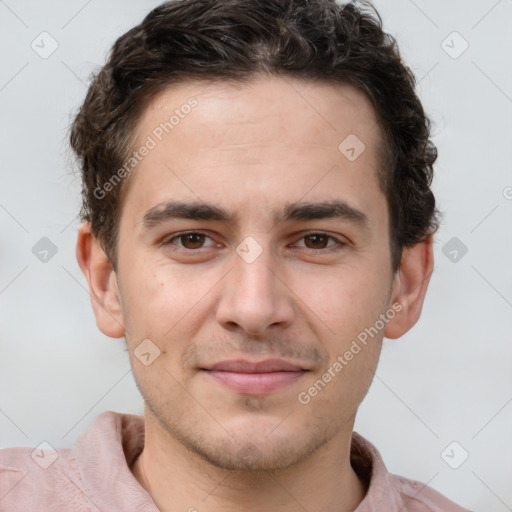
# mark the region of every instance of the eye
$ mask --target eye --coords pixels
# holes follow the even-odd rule
[[[312,232],[314,233],[309,233],[304,236],[300,239],[306,241],[302,247],[309,249],[317,250],[328,249],[332,247],[338,246],[342,246],[346,245],[345,243],[332,236],[322,232]],[[329,240],[336,242],[331,244],[329,246]]]
[[[167,240],[166,244],[179,245],[177,246],[189,250],[195,250],[200,249],[205,247],[205,240],[208,239],[214,242],[210,237],[203,233],[199,232],[188,232],[175,235],[171,238]],[[181,243],[173,243],[176,239]],[[213,243],[208,246],[214,245]]]
[[[165,242],[165,245],[173,245],[188,251],[196,251],[205,248],[215,246],[215,242],[205,233],[194,231],[175,234]],[[317,251],[345,246],[346,244],[333,236],[323,232],[313,232],[303,235],[300,241],[304,241],[303,245],[297,244],[292,245],[295,247],[301,247],[312,250]],[[206,244],[209,239],[210,243]]]

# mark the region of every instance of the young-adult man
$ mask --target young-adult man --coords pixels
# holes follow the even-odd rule
[[[436,151],[429,138],[429,122],[414,91],[414,80],[376,16],[368,8],[326,0],[181,0],[162,5],[116,42],[105,66],[95,77],[71,129],[71,144],[79,159],[83,182],[83,221],[78,234],[77,259],[87,279],[98,328],[108,336],[126,338],[134,376],[145,401],[144,418],[109,411],[99,416],[74,447],[61,449],[57,460],[45,469],[33,463],[28,449],[5,449],[0,458],[4,486],[13,486],[0,503],[4,510],[262,511],[458,511],[462,509],[426,485],[388,473],[376,448],[352,430],[357,410],[372,381],[384,336],[397,339],[418,322],[433,266],[432,239],[437,227],[437,212],[430,186]]]

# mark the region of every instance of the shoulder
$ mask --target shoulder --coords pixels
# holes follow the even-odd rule
[[[413,480],[394,474],[390,474],[391,479],[397,492],[400,496],[402,504],[402,512],[471,512],[466,509],[456,504],[440,493],[427,485],[418,481]]]
[[[32,510],[35,503],[40,511],[60,509],[58,507],[74,504],[74,510],[90,510],[82,492],[80,474],[77,468],[71,448],[63,448],[57,451],[49,446],[34,448],[21,447],[0,449],[0,509],[13,511],[20,510]]]
[[[92,424],[81,435],[73,446],[56,449],[46,442],[41,443],[36,448],[20,447],[0,449],[0,511],[7,511],[11,512],[35,510],[39,512],[47,512],[57,510],[72,510],[76,512],[82,512],[94,510],[112,510],[104,503],[111,503],[113,499],[113,487],[117,488],[117,497],[125,495],[127,486],[140,490],[132,481],[132,476],[128,467],[141,450],[144,442],[144,423],[142,417],[106,411],[97,416]]]
[[[398,510],[402,512],[470,512],[461,507],[427,485],[423,483],[398,475],[389,472],[377,448],[359,434],[353,432],[351,451],[351,464],[361,480],[369,483],[368,491],[357,512],[372,512],[376,510]]]

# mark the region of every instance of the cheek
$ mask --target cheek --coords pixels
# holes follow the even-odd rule
[[[154,340],[161,339],[162,335],[173,326],[172,318],[180,313],[176,310],[183,304],[180,298],[179,287],[172,286],[160,273],[152,269],[150,265],[144,262],[138,264],[134,261],[125,261],[122,276],[122,304],[124,321],[127,331],[127,338],[135,343],[140,339],[148,338]]]
[[[176,338],[178,333],[182,337],[193,334],[193,330],[201,324],[198,320],[204,309],[204,298],[218,279],[216,272],[199,273],[197,268],[191,266],[187,269],[167,262],[162,263],[140,258],[140,262],[133,262],[130,266],[130,270],[123,281],[123,312],[126,326],[130,332],[138,338],[142,336],[158,340],[163,349],[168,340]]]
[[[383,273],[374,271],[369,265],[365,268],[361,266],[351,265],[340,267],[334,270],[326,267],[310,275],[298,272],[294,278],[295,283],[290,287],[300,299],[299,304],[302,303],[303,314],[317,323],[323,324],[327,334],[339,340],[355,335],[361,330],[374,323],[385,306],[389,285],[382,277]]]

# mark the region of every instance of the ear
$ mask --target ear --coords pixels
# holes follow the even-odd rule
[[[433,269],[433,235],[429,235],[425,241],[417,244],[410,248],[404,248],[400,267],[394,277],[393,288],[390,307],[395,305],[393,309],[398,312],[394,318],[388,322],[384,334],[386,338],[395,339],[400,337],[413,327],[419,319],[428,286]]]
[[[125,333],[120,297],[116,275],[113,269],[112,264],[93,234],[89,223],[85,222],[79,227],[76,249],[76,256],[81,269],[87,280],[93,309],[98,327],[105,335],[115,338],[123,337]]]

